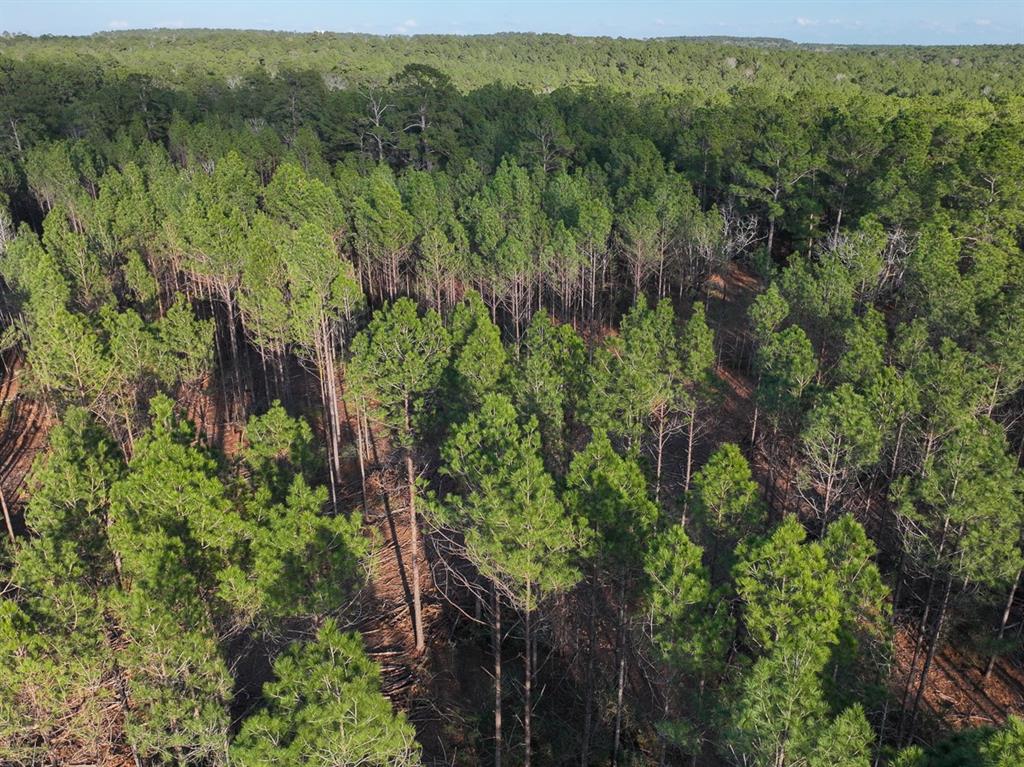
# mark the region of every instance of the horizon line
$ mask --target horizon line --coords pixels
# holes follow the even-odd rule
[[[624,35],[581,35],[563,32],[506,30],[493,32],[383,33],[331,30],[302,31],[298,30],[224,27],[174,27],[143,27],[127,29],[112,29],[80,34],[43,33],[37,34],[7,30],[0,31],[0,39],[27,38],[34,40],[51,39],[85,39],[101,36],[118,36],[154,32],[202,32],[209,33],[226,32],[306,36],[345,36],[387,39],[446,38],[481,38],[497,36],[547,36],[586,40],[632,41],[639,42],[673,41],[753,41],[776,42],[798,47],[826,46],[844,48],[909,48],[998,47],[1007,48],[1024,46],[1024,42],[1008,43],[988,42],[912,43],[908,42],[886,43],[861,42],[857,43],[827,42],[798,42],[785,37],[732,35],[676,35],[639,37]]]

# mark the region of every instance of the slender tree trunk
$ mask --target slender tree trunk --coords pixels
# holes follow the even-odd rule
[[[917,636],[915,640],[915,648],[901,701],[901,712],[897,738],[898,744],[903,742],[907,712],[907,706],[916,666],[923,644],[924,633],[931,610],[932,599],[934,592],[935,578],[934,573],[930,578],[925,600],[925,605],[921,620],[918,625]],[[949,528],[949,521],[948,516],[944,522],[943,530],[938,551],[937,559],[941,560]]]
[[[590,742],[592,736],[593,718],[594,657],[595,653],[595,627],[597,594],[598,584],[596,568],[592,576],[587,623],[587,637],[588,641],[584,696],[584,726],[581,747],[581,767],[588,767]]]
[[[405,461],[408,492],[409,517],[411,546],[411,564],[413,587],[413,618],[416,647],[417,653],[422,653],[425,648],[425,642],[422,615],[419,563],[419,546],[418,523],[415,505],[415,476],[411,448],[405,448]]]
[[[997,404],[1000,380],[1000,376],[997,374],[993,387],[991,396],[986,415],[990,418]]]
[[[687,438],[687,454],[684,481],[683,523],[685,527],[688,512],[689,496],[689,491],[692,478],[693,456],[693,448],[695,436],[696,410],[691,410],[688,421]]]
[[[835,475],[834,461],[830,468],[827,480],[826,481],[825,493],[823,503],[823,516],[825,520],[828,520],[830,511]]]
[[[364,516],[368,514],[368,501],[366,487],[366,468],[365,468],[367,452],[366,446],[367,442],[367,436],[364,432],[363,410],[361,404],[357,403],[355,415],[356,421],[357,453],[360,473],[362,506],[363,506]]]
[[[935,628],[931,637],[918,688],[914,701],[906,737],[908,744],[912,739],[920,704],[926,685],[927,679],[937,648],[947,610],[952,584],[951,576],[947,581],[937,618]]]
[[[532,754],[532,680],[533,672],[531,643],[532,639],[531,627],[531,584],[527,580],[526,589],[526,603],[524,619],[525,641],[524,703],[524,767],[530,767]]]
[[[501,646],[502,642],[501,605],[497,587],[492,584],[492,608],[494,620],[493,627],[494,681],[494,721],[495,743],[494,762],[496,767],[502,767],[503,736],[502,731],[502,665]]]
[[[1018,570],[1002,614],[998,636],[999,642],[1004,638],[1005,631],[1012,609],[1013,604],[1021,578],[1021,570]],[[983,683],[988,683],[995,665],[998,655],[997,653],[992,653],[987,664],[983,679]]]
[[[618,664],[616,710],[613,749],[612,767],[616,767],[620,750],[622,717],[624,696],[626,653],[625,628],[626,624],[625,607],[625,579],[624,575],[621,581],[619,597],[618,634],[617,642],[618,646]]]
[[[889,708],[891,696],[886,694],[879,729],[879,733],[875,749],[875,754],[873,762],[873,767],[878,767],[884,748],[884,740],[886,732]]]
[[[11,544],[15,544],[15,535],[9,510],[2,487],[0,487],[0,506],[2,509],[5,525]]]
[[[905,421],[901,420],[897,430],[896,441],[894,447],[893,455],[890,467],[890,479],[894,477],[896,472],[898,462],[898,458],[901,448],[902,439],[905,425]]]
[[[233,362],[233,375],[239,396],[244,397],[245,382],[243,380],[243,368],[245,368],[245,375],[248,380],[247,366],[241,363],[241,348],[237,336],[235,309],[232,293],[230,288],[226,283],[223,287],[223,299],[227,313],[227,322],[231,355]],[[234,409],[231,413],[234,419]]]
[[[658,420],[657,441],[656,468],[655,499],[656,503],[660,503],[661,478],[663,463],[663,457],[665,441],[665,417],[663,412]]]
[[[670,692],[672,685],[672,681],[670,677],[668,682],[665,686],[662,709],[662,720],[666,722],[669,720],[670,712]],[[665,767],[668,753],[668,739],[661,736],[660,741],[659,767]]]

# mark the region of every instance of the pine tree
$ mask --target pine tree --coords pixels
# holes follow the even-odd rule
[[[659,732],[666,741],[695,754],[702,752],[703,730],[709,702],[704,695],[707,682],[722,671],[729,638],[732,634],[732,617],[725,609],[725,592],[712,587],[710,571],[702,565],[702,551],[681,526],[672,525],[654,538],[646,555],[645,568],[647,587],[645,604],[650,614],[651,638],[660,658],[667,668],[667,682],[664,692],[663,719],[659,724]],[[697,681],[696,690],[689,685],[681,686],[688,691],[685,709],[694,712],[683,722],[672,715],[672,691],[679,675]]]
[[[365,653],[360,636],[341,632],[334,620],[326,620],[318,630],[315,640],[295,643],[274,661],[274,680],[264,685],[263,695],[267,706],[245,720],[231,750],[232,761],[244,767],[271,763],[292,765],[357,764],[375,767],[412,767],[420,764],[420,751],[413,728],[402,714],[396,714],[380,690],[379,668]]]
[[[849,482],[856,479],[858,473],[869,469],[876,463],[880,455],[882,436],[871,412],[867,399],[859,394],[849,384],[843,384],[827,394],[811,411],[800,439],[804,458],[800,487],[805,497],[826,522],[833,515],[836,499],[846,497]]]
[[[353,341],[349,375],[350,385],[365,402],[371,403],[377,416],[389,430],[396,445],[403,453],[405,463],[409,521],[412,540],[413,623],[417,650],[422,651],[425,647],[420,598],[420,549],[416,497],[415,453],[417,440],[432,412],[431,400],[444,372],[449,352],[450,340],[438,314],[430,310],[421,318],[411,299],[403,298],[375,313],[369,325]]]
[[[545,597],[566,590],[580,579],[577,562],[587,538],[580,520],[565,510],[556,493],[554,482],[544,469],[536,421],[532,419],[522,427],[510,399],[493,393],[485,398],[481,408],[455,429],[442,448],[443,471],[458,481],[463,494],[450,500],[450,508],[443,513],[448,523],[464,534],[466,556],[523,615],[525,636],[524,731],[524,764],[530,764],[532,752],[532,721],[535,641],[534,616],[540,601]]]
[[[616,635],[617,677],[613,761],[617,758],[620,742],[627,655],[628,621],[627,605],[635,596],[643,563],[643,546],[654,530],[658,517],[657,505],[649,498],[643,473],[634,460],[620,457],[614,450],[606,434],[598,430],[587,447],[575,455],[566,479],[565,505],[579,518],[588,520],[593,539],[592,570],[590,587],[591,597],[588,616],[588,641],[582,754],[587,755],[590,745],[596,635],[596,604],[598,593],[603,592],[602,577],[616,583],[617,629]]]
[[[693,517],[711,549],[710,568],[714,576],[721,547],[731,552],[736,543],[760,531],[767,521],[767,511],[760,497],[760,488],[753,478],[749,464],[738,447],[731,443],[725,443],[718,447],[705,464],[695,475],[689,501]]]

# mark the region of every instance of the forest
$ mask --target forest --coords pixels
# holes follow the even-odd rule
[[[1024,47],[812,47],[768,39],[617,39],[532,35],[390,37],[154,29],[77,38],[0,36],[0,765],[376,766],[1019,767],[1024,753]]]

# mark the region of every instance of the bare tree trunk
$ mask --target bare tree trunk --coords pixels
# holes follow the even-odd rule
[[[422,612],[419,565],[419,546],[418,523],[415,504],[415,477],[411,449],[405,448],[405,460],[408,490],[409,519],[411,544],[411,565],[413,585],[413,618],[416,647],[417,653],[422,653],[425,648],[425,643],[422,619]]]
[[[881,718],[878,738],[872,767],[878,767],[884,748],[884,740],[887,727],[888,714],[890,705],[891,695],[886,695]]]
[[[998,634],[998,640],[1002,640],[1004,636],[1006,628],[1020,581],[1021,574],[1021,570],[1018,570],[1002,614],[1000,626]],[[983,683],[988,683],[998,656],[997,653],[993,653],[989,658],[983,678]]]
[[[363,506],[364,516],[368,513],[368,501],[366,487],[366,453],[367,436],[364,432],[363,410],[360,404],[357,403],[355,415],[356,421],[357,453],[360,473],[362,506]]]
[[[2,510],[7,531],[11,544],[15,544],[15,535],[12,524],[10,513],[2,487],[0,487],[0,506]]]
[[[657,442],[656,467],[655,500],[658,504],[660,501],[661,479],[662,473],[664,448],[665,444],[665,416],[663,412],[658,419]]]
[[[590,742],[592,736],[593,718],[594,657],[595,653],[595,627],[597,592],[598,585],[596,570],[593,574],[590,592],[589,609],[587,619],[588,644],[584,696],[584,726],[581,747],[581,767],[588,767]]]
[[[613,748],[612,767],[616,767],[620,748],[625,676],[626,654],[625,627],[626,622],[625,615],[625,577],[623,577],[620,585],[618,627],[618,664],[616,710]]]
[[[672,687],[671,678],[665,686],[662,710],[662,720],[666,722],[669,720],[670,710],[670,691]],[[659,767],[665,767],[668,753],[668,739],[661,736],[660,741]]]
[[[689,501],[689,491],[692,477],[693,455],[693,448],[695,435],[696,409],[691,411],[688,421],[687,446],[687,454],[684,481],[684,495],[682,523],[685,527]]]
[[[945,618],[952,585],[952,578],[950,577],[947,582],[943,598],[936,621],[936,625],[930,641],[917,692],[915,697],[907,732],[907,742],[912,739],[920,704],[926,684],[927,679],[936,651]]]
[[[494,712],[495,754],[494,759],[495,767],[501,767],[503,746],[502,739],[502,668],[501,645],[502,641],[501,630],[501,605],[497,587],[492,584],[492,607],[494,620],[493,629],[494,679]]]
[[[524,619],[525,625],[525,644],[526,648],[525,655],[524,692],[524,767],[530,767],[532,752],[532,677],[533,673],[531,639],[531,584],[527,580],[526,589],[526,603]]]
[[[907,708],[906,708],[909,697],[915,669],[922,646],[924,633],[930,613],[932,600],[934,592],[935,578],[934,573],[929,580],[928,589],[926,593],[924,610],[918,628],[914,651],[901,701],[901,713],[896,744],[902,744],[904,735],[904,726],[906,722]],[[945,521],[938,551],[937,560],[941,560],[945,545],[949,526],[948,516]]]

